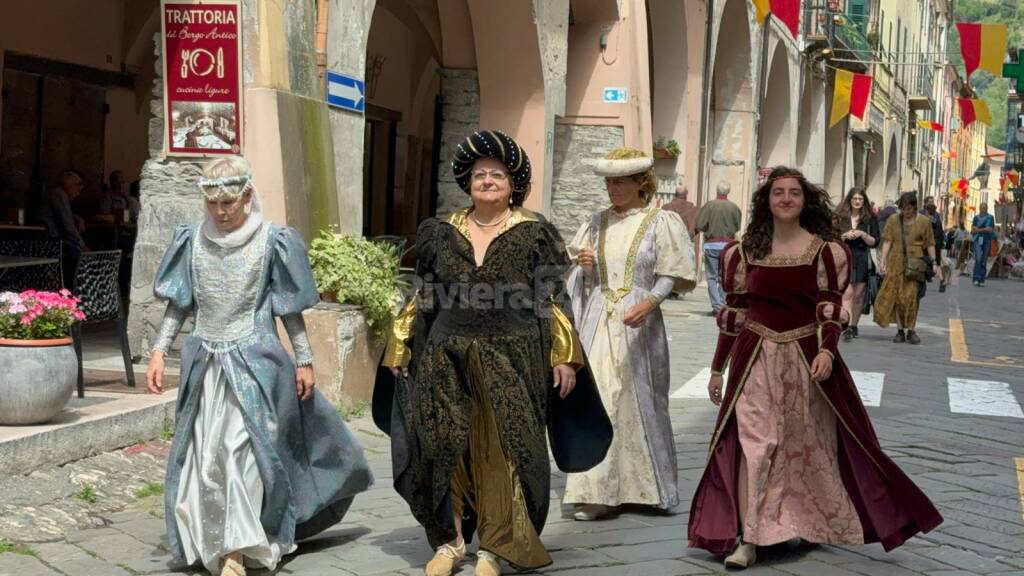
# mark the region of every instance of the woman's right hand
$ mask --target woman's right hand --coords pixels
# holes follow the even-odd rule
[[[409,371],[407,367],[389,367],[389,369],[393,375],[397,378],[397,377],[402,376],[409,377]]]
[[[146,375],[147,381],[147,387],[150,392],[154,394],[163,394],[162,379],[164,368],[164,354],[160,351],[153,351],[148,366]]]
[[[717,406],[720,406],[722,401],[723,377],[719,374],[712,374],[709,380],[708,387],[708,391],[711,402]]]
[[[580,250],[577,256],[577,261],[579,265],[585,268],[589,268],[593,267],[595,260],[595,254],[593,250],[586,248]]]

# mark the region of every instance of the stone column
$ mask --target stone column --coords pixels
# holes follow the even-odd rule
[[[243,0],[241,4],[243,53],[243,151],[252,166],[253,177],[268,220],[296,228],[307,240],[321,229],[338,223],[338,208],[333,146],[322,85],[317,78],[314,43],[315,0],[292,0],[284,4],[271,0]],[[202,159],[163,158],[163,140],[165,128],[161,58],[158,52],[150,124],[150,158],[144,165],[141,177],[141,211],[133,262],[129,332],[133,355],[149,355],[165,304],[152,296],[154,274],[178,224],[197,223],[203,218],[203,205],[196,183],[201,174]],[[160,36],[155,36],[157,51],[161,45]]]
[[[337,200],[340,232],[361,236],[363,228],[363,172],[365,125],[365,117],[361,114],[331,108],[328,114],[333,147],[334,178],[337,184]],[[361,78],[365,75],[366,48],[376,0],[330,0],[327,55],[327,69]]]
[[[567,243],[572,239],[580,225],[595,212],[608,207],[608,198],[603,179],[592,172],[595,160],[603,156],[613,149],[624,145],[624,128],[619,126],[560,124],[555,126],[555,135],[553,161],[553,182],[550,218]]]
[[[156,72],[150,105],[152,116],[149,123],[149,147],[150,159],[145,162],[141,172],[140,192],[141,210],[138,222],[137,236],[133,254],[128,329],[130,347],[134,356],[149,356],[166,304],[153,297],[153,280],[164,252],[172,239],[175,227],[181,224],[199,221],[202,217],[202,204],[195,184],[201,174],[199,161],[176,161],[163,159],[165,116],[163,89],[161,42],[160,33],[154,37],[156,57],[155,68]]]
[[[451,166],[456,146],[471,133],[479,129],[480,119],[480,92],[477,71],[443,68],[439,70],[441,77],[441,86],[440,95],[442,106],[441,145],[439,155],[437,216],[445,216],[458,209],[467,205],[467,196],[455,182]]]

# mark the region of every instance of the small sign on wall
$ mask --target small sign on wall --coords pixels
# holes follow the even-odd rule
[[[240,153],[242,149],[242,93],[241,8],[238,0],[161,0],[161,18],[165,120],[165,154],[169,156],[205,156]]]
[[[365,85],[363,81],[355,77],[328,70],[327,75],[327,93],[326,100],[328,105],[354,112],[363,113],[365,109]]]
[[[603,90],[603,102],[610,104],[624,104],[628,102],[628,89],[623,87],[605,87]]]

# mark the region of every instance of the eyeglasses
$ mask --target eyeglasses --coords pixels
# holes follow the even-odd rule
[[[471,172],[471,177],[474,182],[482,182],[489,178],[495,182],[501,183],[508,180],[509,176],[506,172],[500,171],[494,171],[479,170]]]

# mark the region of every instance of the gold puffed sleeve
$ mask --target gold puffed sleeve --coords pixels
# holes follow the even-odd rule
[[[581,343],[577,333],[570,321],[558,306],[552,304],[550,308],[552,312],[551,320],[552,342],[550,354],[550,361],[552,367],[562,364],[570,364],[576,369],[583,367],[585,363]]]
[[[417,310],[417,299],[414,295],[394,319],[388,339],[383,358],[382,365],[386,367],[399,368],[407,367],[413,354],[406,343],[410,337]]]

